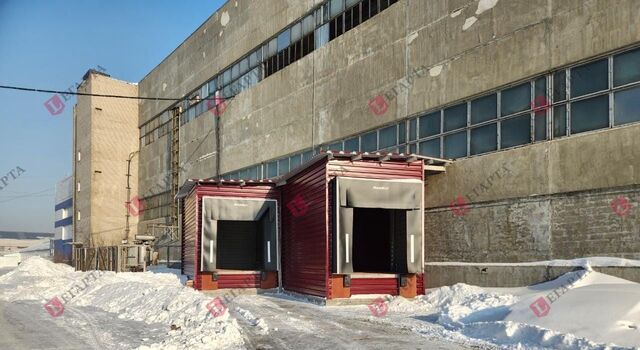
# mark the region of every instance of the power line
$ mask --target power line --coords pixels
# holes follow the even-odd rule
[[[11,86],[0,85],[0,89],[5,89],[22,91],[46,93],[68,95],[86,96],[103,97],[112,98],[131,99],[142,100],[165,101],[171,101],[194,100],[218,100],[221,98],[213,96],[206,98],[195,97],[193,98],[178,98],[156,97],[132,96],[117,95],[105,94],[99,94],[76,92],[67,91],[49,90],[23,87]]]

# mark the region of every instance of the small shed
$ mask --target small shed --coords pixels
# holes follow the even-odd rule
[[[279,250],[278,238],[279,234],[279,195],[274,182],[269,180],[257,181],[231,181],[194,179],[186,182],[181,188],[177,196],[180,202],[182,249],[182,273],[192,279],[194,288],[200,290],[212,290],[230,288],[274,288],[278,286]]]
[[[446,161],[436,162],[431,159],[427,168],[422,157],[402,154],[325,152],[318,155],[304,166],[296,169],[279,179],[278,186],[281,190],[282,209],[282,286],[284,290],[322,297],[327,299],[346,298],[359,294],[386,294],[412,297],[424,293],[424,170],[443,169]]]

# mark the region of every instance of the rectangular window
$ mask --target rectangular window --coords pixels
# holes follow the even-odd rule
[[[504,149],[520,145],[526,144],[531,142],[531,118],[530,113],[502,121],[500,126],[501,142],[501,148]]]
[[[312,150],[311,150],[304,152],[302,155],[302,159],[303,163],[308,161],[312,159],[314,154]]]
[[[301,39],[302,37],[302,23],[300,22],[298,22],[291,27],[291,42],[295,42]]]
[[[296,168],[302,164],[302,155],[300,154],[293,156],[290,159],[290,167],[291,169],[295,169]]]
[[[608,87],[608,59],[603,59],[598,61],[577,67],[571,69],[571,97],[579,97],[594,92],[606,90]]]
[[[640,48],[632,51],[627,52],[614,56],[613,61],[613,82],[615,87],[631,83],[640,81]]]
[[[479,98],[471,102],[471,125],[494,119],[497,117],[497,94],[493,94],[491,95]]]
[[[554,107],[553,112],[553,137],[556,138],[566,136],[567,127],[566,126],[567,121],[566,112],[566,105],[562,105]]]
[[[327,43],[329,42],[329,23],[328,23],[315,30],[315,48],[317,49],[323,46]]]
[[[475,155],[497,150],[497,124],[492,124],[476,128],[471,130],[471,138],[470,142],[471,150],[471,155]]]
[[[640,121],[640,87],[634,87],[636,88],[616,92],[614,97],[615,115],[614,125],[620,125]]]
[[[417,139],[417,119],[414,118],[409,121],[409,141],[413,141]]]
[[[312,13],[311,15],[307,16],[302,22],[302,36],[305,36],[314,31],[315,27],[314,22],[314,17]]]
[[[366,152],[372,152],[378,150],[377,143],[377,132],[375,131],[370,133],[366,134],[361,137],[361,151]]]
[[[419,118],[419,137],[423,138],[440,134],[441,130],[441,115],[440,111],[438,111]]]
[[[231,80],[234,80],[238,78],[240,74],[240,69],[239,64],[236,64],[232,67],[231,72]]]
[[[291,32],[289,28],[278,35],[277,40],[277,51],[279,52],[283,50],[289,46],[291,42]]]
[[[247,57],[240,61],[240,73],[241,75],[245,73],[249,70],[249,58]]]
[[[446,136],[444,139],[444,157],[448,159],[452,159],[461,158],[467,156],[467,131],[463,131],[458,133]]]
[[[354,138],[349,139],[344,142],[344,150],[348,152],[354,152],[352,151],[358,152],[359,150],[359,139],[358,137],[354,137]]]
[[[440,157],[440,138],[437,138],[432,140],[421,142],[419,144],[419,154],[421,155],[435,157]]]
[[[343,145],[342,141],[339,141],[328,145],[327,148],[327,150],[332,151],[343,151]]]
[[[501,91],[501,115],[505,116],[530,109],[532,100],[531,97],[531,83],[526,83]]]
[[[379,149],[385,149],[397,145],[397,129],[396,125],[379,130]]]
[[[566,100],[566,70],[561,70],[563,71],[556,72],[553,77],[553,98],[554,102],[557,102]]]
[[[208,84],[209,85],[208,90],[210,94],[213,94],[216,90],[216,79],[212,79]]]
[[[547,118],[545,113],[536,113],[534,117],[534,129],[535,127],[534,133],[535,141],[542,141],[547,139]]]
[[[278,175],[282,175],[290,171],[289,170],[290,163],[289,165],[289,159],[288,157],[278,161]]]
[[[267,164],[267,178],[272,178],[277,176],[278,174],[277,165],[277,161],[274,161]]]
[[[571,133],[574,134],[598,129],[607,128],[609,125],[609,95],[604,95],[577,102],[571,104]]]
[[[344,0],[331,0],[330,3],[330,18],[333,18],[340,14],[344,9]]]
[[[444,110],[444,130],[445,132],[461,128],[467,126],[467,103],[462,104],[448,108]],[[445,149],[446,152],[446,146]]]
[[[406,122],[402,122],[398,124],[398,143],[400,144],[404,144],[406,141]]]

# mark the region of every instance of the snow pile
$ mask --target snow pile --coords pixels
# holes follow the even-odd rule
[[[145,322],[166,324],[168,335],[162,342],[140,347],[140,349],[219,349],[244,348],[244,342],[237,322],[226,314],[214,318],[206,306],[212,300],[201,293],[182,285],[176,275],[168,273],[121,273],[105,272],[95,280],[90,279],[85,288],[67,302],[72,306],[92,306],[117,315],[118,318]],[[24,262],[12,272],[0,277],[0,286],[3,292],[0,297],[5,300],[41,300],[43,304],[56,296],[61,297],[74,285],[86,285],[81,281],[93,272],[77,272],[65,265],[56,264],[38,257],[32,257]]]
[[[585,257],[587,258],[582,258],[567,260],[558,259],[554,260],[527,262],[515,263],[483,263],[461,262],[429,262],[425,265],[438,266],[541,266],[564,267],[581,267],[588,268],[589,266],[594,267],[640,267],[640,260],[634,260],[612,257]]]
[[[412,302],[393,300],[390,304],[390,311],[406,311],[413,305],[413,312],[433,315],[424,319],[440,324],[448,330],[460,333],[470,338],[488,341],[501,346],[532,349],[546,348],[563,349],[605,349],[609,346],[631,348],[640,346],[640,284],[599,273],[589,269],[568,273],[553,281],[524,288],[496,288],[488,289],[462,284],[434,289]]]

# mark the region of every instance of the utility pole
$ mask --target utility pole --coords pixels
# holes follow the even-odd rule
[[[135,150],[135,152],[131,152],[127,160],[127,172],[126,176],[127,178],[127,185],[126,190],[127,188],[126,217],[125,235],[122,241],[128,241],[130,233],[130,224],[131,192],[130,180],[131,176],[131,163],[134,156],[140,152]]]

